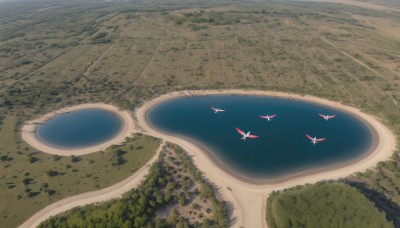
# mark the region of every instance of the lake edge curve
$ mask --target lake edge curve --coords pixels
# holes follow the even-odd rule
[[[65,156],[69,156],[73,155],[78,156],[97,152],[105,149],[112,145],[124,142],[126,137],[128,137],[135,132],[134,122],[129,112],[112,105],[103,103],[88,103],[72,106],[59,109],[40,116],[36,119],[25,122],[21,129],[21,137],[30,146],[42,152],[50,154]],[[86,109],[101,109],[110,112],[118,117],[121,121],[121,128],[117,134],[110,139],[98,144],[86,147],[81,147],[67,148],[54,146],[45,142],[37,136],[36,132],[40,125],[60,115],[67,113]]]
[[[288,182],[303,177],[313,176],[340,170],[342,175],[337,174],[333,177],[319,178],[322,179],[335,179],[339,177],[344,177],[355,172],[364,170],[373,167],[380,161],[388,160],[397,146],[394,134],[374,117],[359,110],[359,109],[336,102],[325,99],[307,95],[302,96],[297,94],[269,91],[247,90],[234,90],[215,90],[193,91],[181,91],[165,94],[146,102],[139,108],[135,112],[137,124],[145,133],[152,135],[177,144],[187,150],[198,149],[196,152],[201,152],[206,157],[202,157],[200,163],[208,162],[207,166],[212,166],[212,172],[219,171],[228,175],[242,182],[254,185],[274,184]],[[254,178],[243,175],[239,171],[235,170],[227,165],[216,155],[199,142],[184,136],[175,135],[159,130],[150,123],[147,116],[150,109],[163,102],[181,97],[190,96],[206,96],[208,95],[240,95],[263,96],[303,101],[340,110],[356,118],[368,128],[372,136],[373,141],[367,151],[363,152],[356,158],[326,166],[322,168],[312,168],[275,178]],[[188,151],[189,154],[195,156],[200,154]],[[353,169],[347,170],[349,167],[353,167]],[[358,171],[351,171],[355,168]]]

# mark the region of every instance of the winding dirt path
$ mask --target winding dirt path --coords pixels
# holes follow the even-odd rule
[[[382,5],[384,4],[379,4],[372,2],[361,1],[353,0],[311,0],[311,2],[327,2],[343,4],[347,5],[360,7],[364,8],[377,10],[392,11],[396,11],[398,10],[394,8],[390,8],[390,6]]]

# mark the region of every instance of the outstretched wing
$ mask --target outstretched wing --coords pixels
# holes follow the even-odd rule
[[[320,142],[325,140],[327,138],[320,138],[315,140],[318,142]]]
[[[226,111],[221,109],[218,111],[222,112]]]
[[[328,116],[329,120],[331,118],[333,118],[337,115],[332,115]]]
[[[260,136],[253,135],[249,135],[248,138],[258,138]]]
[[[306,134],[307,138],[310,138],[308,139],[313,140],[313,137],[309,136],[311,135]]]
[[[319,116],[325,118],[325,115],[321,114],[319,114]]]
[[[270,116],[271,119],[275,117],[276,116],[278,115],[276,114]]]
[[[260,116],[260,117],[265,119],[269,117],[266,116]]]
[[[237,128],[235,128],[238,133],[244,136],[245,134],[242,130],[236,127]]]
[[[217,110],[217,109],[213,107],[210,108],[215,111]]]

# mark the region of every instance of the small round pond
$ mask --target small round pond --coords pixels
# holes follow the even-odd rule
[[[373,145],[374,139],[373,131],[369,125],[349,113],[327,106],[304,101],[264,96],[236,95],[212,95],[200,96],[180,97],[168,100],[158,104],[149,109],[146,115],[147,120],[152,127],[167,134],[182,137],[195,143],[206,149],[212,159],[217,159],[227,169],[251,178],[278,178],[290,175],[337,165],[358,159],[367,154]],[[241,140],[241,136],[235,129],[236,127],[260,137],[253,139]],[[313,145],[305,134],[327,139]],[[336,115],[334,119],[325,120],[318,114]],[[269,121],[259,116],[277,114],[277,116]],[[210,107],[220,108],[227,111],[215,113]]]
[[[123,121],[118,115],[110,111],[104,110],[102,109],[90,108],[88,109],[84,109],[73,111],[59,115],[40,125],[37,130],[36,133],[37,138],[44,143],[56,148],[65,148],[69,149],[76,148],[87,147],[99,144],[111,139],[119,133],[123,126]]]

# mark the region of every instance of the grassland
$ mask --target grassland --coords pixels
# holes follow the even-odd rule
[[[73,164],[68,157],[55,162],[53,157],[34,152],[20,140],[18,132],[22,122],[40,114],[68,105],[99,101],[114,104],[122,108],[133,109],[146,100],[167,92],[186,89],[207,89],[230,88],[272,90],[314,95],[354,106],[374,115],[400,136],[400,15],[394,11],[365,8],[332,3],[274,2],[259,3],[215,1],[211,2],[171,1],[164,3],[138,1],[134,2],[62,1],[45,1],[0,3],[0,79],[1,177],[0,196],[10,203],[0,205],[1,224],[13,225],[20,223],[35,210],[56,200],[42,193],[29,199],[26,187],[34,192],[39,191],[43,182],[49,183],[49,189],[55,189],[57,193],[64,191],[61,182],[57,184],[39,180],[51,179],[44,173],[54,166],[59,167],[59,171],[73,174],[92,184],[92,189],[98,188],[93,184],[94,172],[86,163],[83,173],[85,159]],[[400,212],[399,152],[395,151],[392,160],[378,165],[377,169],[367,171],[348,178],[345,183],[355,186],[385,212],[389,220],[395,222]],[[65,188],[69,195],[89,190],[87,186],[80,189]],[[73,166],[82,165],[77,172],[64,171],[69,163]],[[17,213],[21,205],[32,208],[31,212]],[[33,178],[37,184],[21,184],[25,178]],[[105,187],[110,179],[104,178],[98,187]],[[99,154],[95,164],[106,158]],[[6,183],[19,183],[13,189]]]
[[[112,146],[105,151],[83,156],[56,156],[36,152],[27,147],[17,143],[14,136],[9,132],[15,132],[16,117],[6,117],[4,127],[0,131],[1,152],[0,159],[0,170],[1,176],[0,193],[1,208],[0,206],[1,222],[2,226],[7,227],[14,227],[21,223],[38,210],[49,204],[72,195],[104,188],[120,181],[126,178],[147,162],[151,158],[158,146],[160,140],[145,136],[135,135],[127,141],[124,145],[118,146]]]

